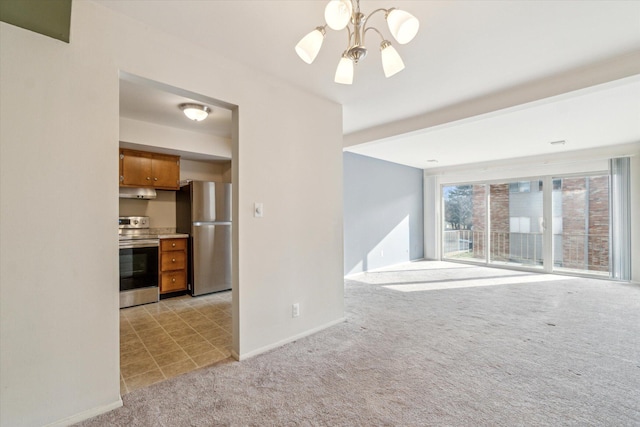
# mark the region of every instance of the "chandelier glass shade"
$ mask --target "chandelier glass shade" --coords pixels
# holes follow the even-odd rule
[[[335,75],[334,80],[335,82],[343,84],[352,84],[353,80],[354,72],[354,62],[349,58],[345,55],[343,55],[338,64]]]
[[[383,41],[380,47],[381,52],[382,64],[385,77],[390,77],[394,75],[405,68],[404,64],[400,56],[393,46],[387,41]]]
[[[183,104],[180,104],[179,107],[188,118],[194,121],[201,121],[208,117],[208,115],[211,111],[210,107],[199,104],[191,103],[187,103]]]
[[[295,47],[297,53],[302,60],[309,64],[311,64],[315,59],[321,48],[325,35],[325,31],[323,27],[317,27],[317,28],[305,36]]]
[[[367,25],[369,19],[378,12],[384,12],[389,31],[395,40],[400,44],[406,44],[414,38],[419,29],[419,22],[417,18],[405,11],[394,8],[388,9],[377,9],[367,15],[360,12],[360,0],[330,0],[325,9],[325,17],[326,25],[317,27],[301,39],[294,49],[303,61],[310,64],[315,60],[322,46],[326,32],[326,26],[337,31],[347,28],[348,44],[339,61],[334,78],[335,82],[343,84],[352,84],[355,66],[367,55],[368,51],[365,45],[365,37],[370,30],[378,34],[381,39],[380,49],[382,65],[385,77],[390,77],[404,69],[404,64],[400,56],[389,40],[385,39],[380,31],[374,27]]]

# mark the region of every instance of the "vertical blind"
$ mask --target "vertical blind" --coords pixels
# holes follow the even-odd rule
[[[630,157],[617,158],[610,159],[609,164],[610,173],[611,193],[610,197],[611,233],[610,246],[611,278],[622,280],[631,280],[631,222],[630,195]]]

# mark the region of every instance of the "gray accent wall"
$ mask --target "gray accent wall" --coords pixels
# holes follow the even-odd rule
[[[424,257],[423,184],[423,170],[376,159],[352,153],[345,152],[344,160],[344,274],[348,275],[376,269]]]

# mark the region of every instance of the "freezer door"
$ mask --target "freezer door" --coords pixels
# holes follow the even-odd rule
[[[192,212],[192,222],[224,222],[231,221],[231,184],[227,183],[222,183],[199,181],[192,181],[191,186]]]
[[[194,224],[192,229],[191,284],[192,293],[194,296],[231,289],[231,224]]]

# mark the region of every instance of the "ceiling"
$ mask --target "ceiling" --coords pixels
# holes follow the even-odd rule
[[[361,145],[349,147],[348,151],[422,169],[431,169],[503,159],[509,159],[593,148],[609,145],[617,145],[640,142],[640,75],[532,103],[491,113]]]
[[[420,20],[421,28],[416,38],[406,45],[395,45],[407,68],[388,80],[383,76],[377,40],[369,42],[370,53],[357,67],[353,86],[334,84],[333,77],[338,60],[345,47],[346,35],[328,29],[322,50],[312,65],[299,60],[293,48],[299,39],[322,22],[326,1],[250,0],[158,0],[132,1],[94,0],[102,5],[170,34],[343,105],[343,129],[346,137],[386,124],[397,123],[504,91],[626,55],[634,60],[635,74],[640,72],[640,1],[441,1],[361,0],[361,9],[366,13],[378,8],[396,7],[407,10]],[[640,140],[640,96],[632,100],[617,83],[555,98],[515,109],[510,109],[421,131],[398,129],[392,137],[348,149],[355,152],[417,167],[432,167],[434,158],[439,166],[479,161],[478,155],[491,151],[493,157],[549,153],[549,139],[566,139],[565,150],[587,148],[595,144],[617,144]],[[382,14],[370,22],[390,38],[384,19]],[[132,101],[128,114],[134,115],[136,95],[128,98],[126,90],[122,99]],[[604,114],[610,119],[602,129],[595,126]],[[625,81],[630,91],[638,91],[638,83]],[[603,98],[613,108],[599,109]],[[610,126],[620,132],[602,134]],[[488,151],[485,144],[501,148]],[[514,153],[513,146],[524,148]],[[621,95],[620,105],[614,98]]]
[[[120,78],[120,115],[127,118],[159,124],[189,131],[214,135],[225,138],[231,138],[231,110],[227,109],[186,96],[176,94],[142,82],[134,82],[126,78]],[[206,119],[200,122],[196,122],[189,119],[179,110],[179,105],[184,103],[195,103],[209,106],[212,110]]]

